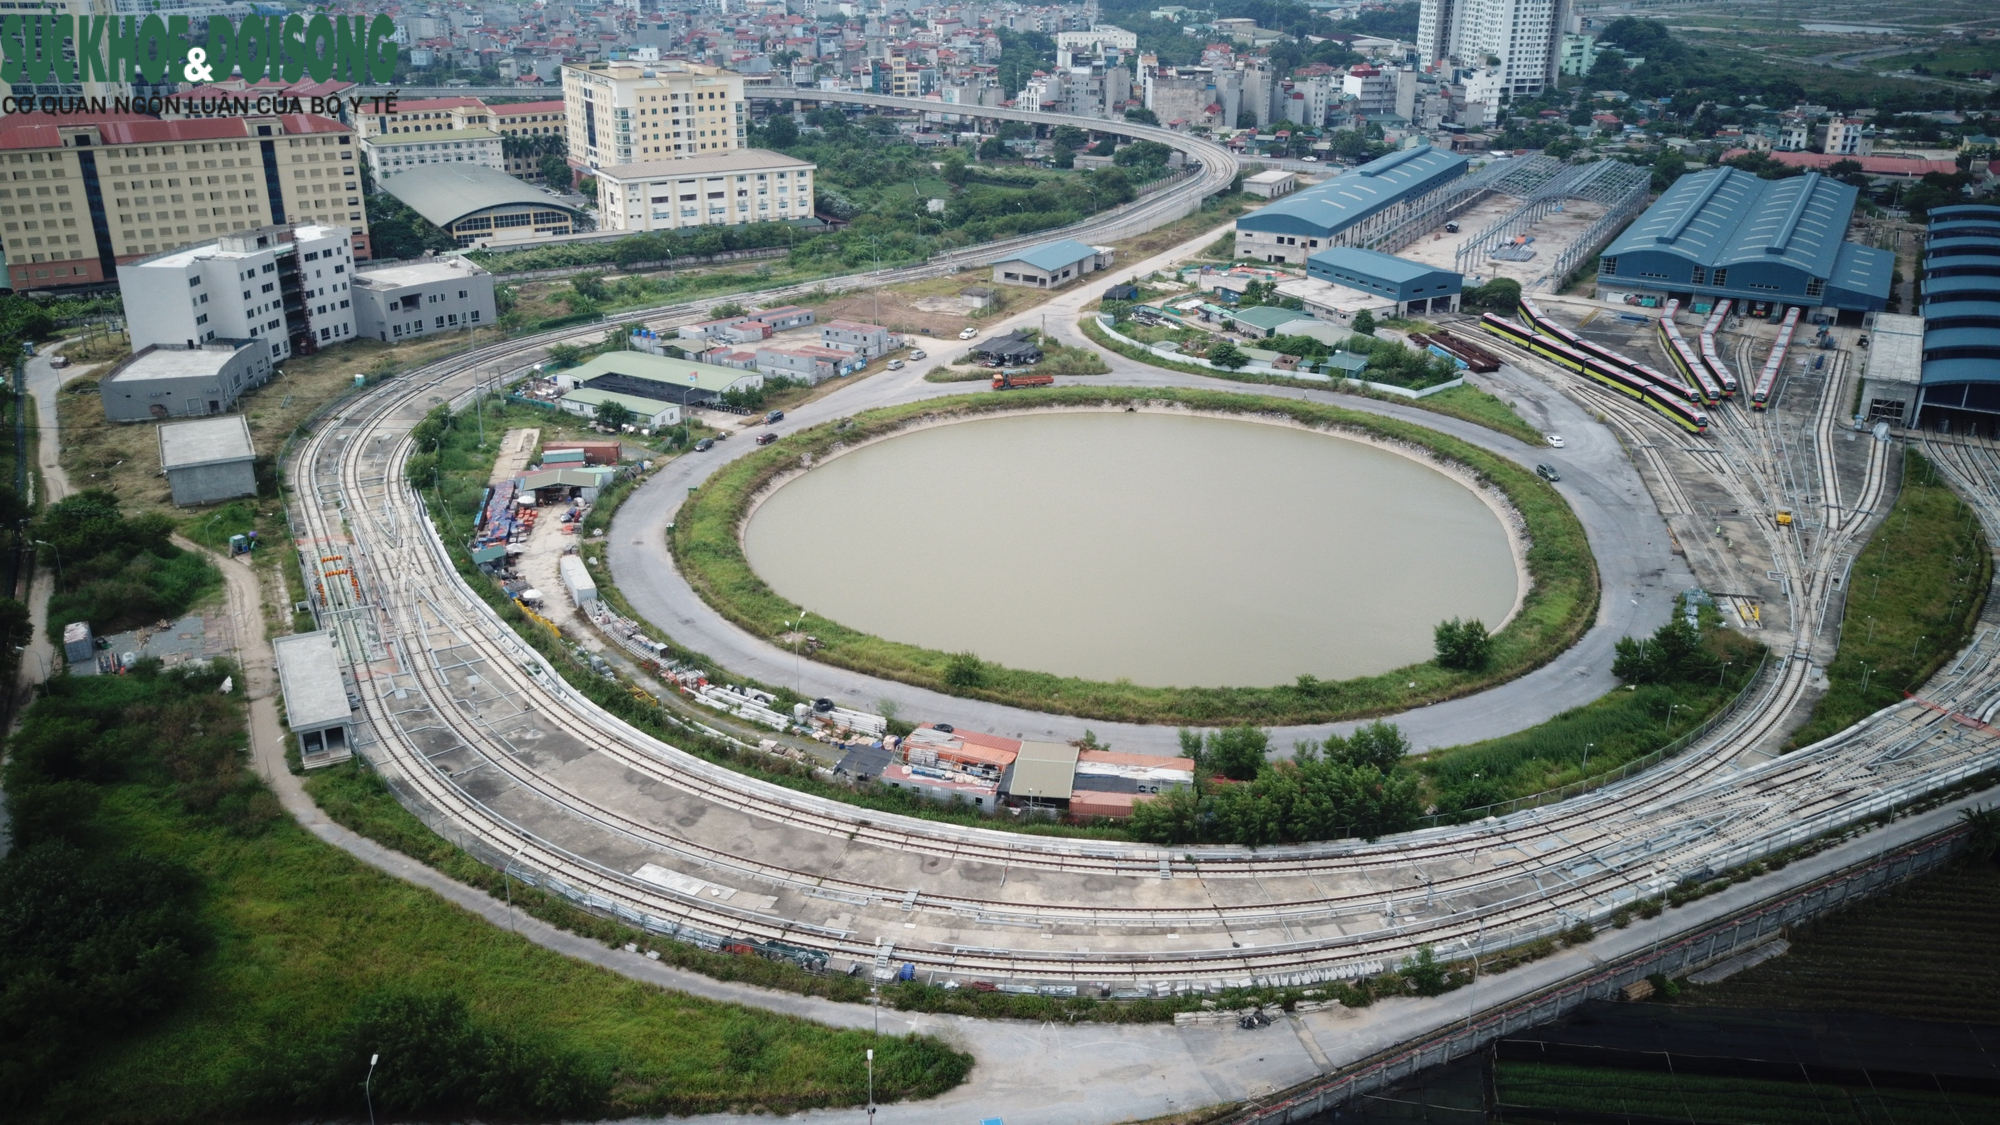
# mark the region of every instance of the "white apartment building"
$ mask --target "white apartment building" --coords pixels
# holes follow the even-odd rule
[[[1847,156],[1871,156],[1873,138],[1866,122],[1858,118],[1833,118],[1827,125],[1823,151],[1828,154]]]
[[[1342,79],[1342,95],[1356,100],[1351,110],[1367,116],[1384,115],[1394,112],[1397,99],[1397,80],[1395,72],[1382,70],[1367,64],[1360,64],[1353,67]]]
[[[624,60],[562,67],[567,118],[570,165],[589,170],[709,155],[743,148],[747,122],[742,75],[712,67],[669,62],[642,65]]]
[[[506,168],[502,137],[491,129],[478,128],[445,132],[376,136],[361,140],[361,149],[372,174],[378,182],[402,172],[435,164],[474,164],[505,172]]]
[[[609,230],[652,231],[709,225],[728,225],[807,218],[813,214],[815,164],[766,150],[740,149],[735,152],[597,168],[601,228]]]
[[[1570,0],[1423,0],[1419,16],[1419,52],[1425,65],[1447,60],[1461,67],[1493,69],[1502,92],[1511,97],[1526,97],[1556,83],[1560,63],[1562,33],[1569,21]]]
[[[1103,57],[1106,63],[1115,63],[1119,56],[1137,51],[1137,34],[1112,25],[1099,24],[1089,31],[1060,32],[1056,36],[1057,66],[1066,69],[1074,65],[1088,65],[1095,57]]]
[[[263,341],[272,360],[281,360],[355,337],[351,292],[354,262],[349,231],[343,227],[301,225],[264,227],[227,234],[212,242],[181,248],[119,266],[132,347],[195,347],[217,340]]]

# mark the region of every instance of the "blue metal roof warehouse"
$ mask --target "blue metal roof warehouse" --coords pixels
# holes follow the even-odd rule
[[[1399,217],[1408,205],[1467,172],[1468,158],[1425,146],[1397,151],[1266,206],[1236,221],[1236,254],[1274,262],[1303,262],[1316,250],[1357,243]]]
[[[2000,425],[2000,205],[1966,204],[1932,209],[1922,275],[1923,313],[1925,317],[1919,423],[1956,429],[1977,428],[1992,434]]]
[[[1770,181],[1738,169],[1721,168],[1682,176],[1599,256],[1598,290],[1637,291],[1686,298],[1725,297],[1772,306],[1795,305],[1861,312],[1886,308],[1894,264],[1893,253],[1844,241],[1859,189],[1814,173]]]
[[[1308,259],[1308,274],[1311,278],[1387,297],[1398,302],[1400,315],[1412,311],[1453,311],[1462,288],[1463,276],[1456,271],[1421,264],[1376,251],[1355,247],[1337,247],[1314,254]],[[1413,300],[1424,307],[1412,310],[1400,307]]]

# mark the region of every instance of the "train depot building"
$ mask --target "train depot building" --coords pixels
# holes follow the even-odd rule
[[[1273,263],[1306,263],[1315,253],[1335,247],[1360,246],[1406,218],[1428,196],[1467,173],[1469,159],[1424,145],[1392,153],[1263,207],[1236,221],[1236,255]]]
[[[1865,314],[1887,307],[1895,258],[1890,252],[1845,241],[1859,189],[1814,173],[1781,180],[1765,180],[1745,171],[1726,167],[1683,176],[1600,254],[1595,296],[1608,301],[1658,305],[1674,298],[1697,313],[1724,297],[1736,300],[1753,316],[1775,316],[1788,306],[1821,310],[1857,326]]]
[[[1966,204],[1932,209],[1922,269],[1923,333],[1921,360],[1919,422],[1923,427],[2000,437],[2000,205]]]

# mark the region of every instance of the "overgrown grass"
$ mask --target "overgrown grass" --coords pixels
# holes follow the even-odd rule
[[[1314,403],[1211,391],[1071,387],[931,401],[881,409],[802,432],[723,468],[697,491],[677,518],[671,543],[684,575],[724,615],[755,634],[772,636],[771,624],[796,611],[751,571],[736,534],[743,510],[756,493],[809,454],[816,460],[845,445],[934,417],[973,418],[987,412],[1033,406],[1108,408],[1152,403],[1223,414],[1279,416],[1310,427],[1409,444],[1468,470],[1484,485],[1500,489],[1526,521],[1531,588],[1521,612],[1495,639],[1492,661],[1483,672],[1450,671],[1428,662],[1373,677],[1334,682],[1302,678],[1297,684],[1272,688],[1160,688],[1094,681],[983,664],[969,682],[963,672],[946,681],[951,655],[875,637],[831,622],[816,630],[824,646],[815,657],[827,663],[972,698],[1108,720],[1196,724],[1317,722],[1382,714],[1469,693],[1513,678],[1553,658],[1587,628],[1597,603],[1598,577],[1581,525],[1560,496],[1530,472],[1461,440],[1398,420]]]
[[[1410,764],[1424,779],[1430,798],[1445,815],[1553,790],[1604,775],[1656,751],[1696,727],[1728,703],[1740,692],[1757,669],[1761,646],[1737,633],[1711,628],[1705,642],[1726,664],[1716,678],[1694,683],[1658,684],[1619,689],[1523,731],[1410,759]]]
[[[1162,369],[1239,382],[1281,386],[1338,393],[1410,406],[1477,424],[1533,445],[1541,445],[1544,436],[1518,416],[1504,401],[1470,384],[1414,399],[1374,392],[1339,381],[1329,382],[1296,379],[1268,372],[1227,371],[1163,359],[1150,351],[1114,340],[1101,329],[1093,315],[1087,314],[1079,320],[1079,330],[1102,348]]]
[[[492,1116],[552,1119],[565,1114],[534,1109],[546,1088],[523,1104],[487,1098],[523,1082],[569,1084],[571,1115],[609,1116],[853,1105],[865,1100],[864,1047],[877,1049],[876,1088],[898,1098],[932,1096],[961,1082],[971,1060],[932,1039],[842,1031],[642,985],[540,948],[322,843],[287,816],[244,764],[242,696],[216,693],[227,666],[183,677],[144,671],[134,676],[57,680],[21,737],[37,740],[8,770],[8,787],[31,833],[7,862],[13,868],[81,846],[86,867],[137,856],[194,880],[183,963],[155,1017],[136,1012],[128,1035],[94,1025],[8,1115],[11,1120],[156,1122],[361,1114],[365,1107],[343,1076],[365,1066],[367,1046],[346,1031],[378,1026],[397,998],[455,998],[478,1035],[513,1046],[474,1101]],[[376,1075],[379,1109],[385,1080],[452,1061],[401,1052]],[[0,969],[20,970],[19,950],[34,934],[1,926]],[[91,962],[128,948],[107,940]],[[420,1050],[449,1055],[451,1045],[427,1040]],[[6,1023],[11,1034],[29,1014],[16,1010]],[[53,902],[36,917],[61,917]]]
[[[1893,509],[1849,568],[1845,612],[1838,651],[1827,671],[1829,687],[1808,721],[1793,734],[1788,747],[1803,747],[1833,734],[1913,692],[1962,648],[1983,609],[1992,577],[1992,552],[1974,512],[1956,496],[1921,453],[1906,449],[1902,469],[1902,486]]]

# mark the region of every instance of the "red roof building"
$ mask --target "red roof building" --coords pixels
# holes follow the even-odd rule
[[[1950,174],[1959,171],[1953,160],[1936,160],[1908,157],[1868,156],[1846,156],[1835,154],[1788,151],[1773,151],[1765,154],[1777,162],[1789,166],[1825,172],[1833,163],[1845,160],[1859,162],[1864,174],[1875,176],[1894,176],[1917,178],[1932,172]],[[1723,153],[1721,159],[1725,161],[1747,154],[1749,150],[1736,147]]]

